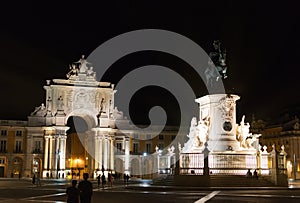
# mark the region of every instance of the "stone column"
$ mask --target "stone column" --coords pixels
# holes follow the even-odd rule
[[[60,177],[57,175],[60,173],[58,173],[60,165],[59,167],[58,163],[59,165],[59,161],[60,157],[59,159],[60,153],[59,149],[60,143],[60,136],[56,135],[55,138],[55,154],[54,158],[55,156],[55,160],[54,164],[55,163],[54,167],[56,174],[56,178]]]
[[[130,146],[129,137],[125,137],[125,173],[128,173],[129,175],[129,163],[130,159],[129,161],[130,151]]]
[[[113,170],[114,170],[114,140],[112,137],[110,140],[110,169]]]
[[[104,158],[104,163],[103,166],[104,164],[104,169],[107,170],[108,168],[108,139],[106,136],[104,139],[104,155],[103,160]]]
[[[94,160],[95,158],[94,167],[96,169],[100,169],[99,164],[99,149],[100,145],[99,147],[100,142],[99,141],[100,139],[99,134],[98,136],[96,131],[94,137],[95,149],[95,153]]]
[[[55,161],[55,136],[50,136],[49,142],[50,140],[49,151],[49,168],[51,174],[53,169],[54,169]],[[55,174],[52,174],[52,178],[53,176]]]
[[[99,168],[101,171],[103,164],[103,139],[101,135],[99,138],[99,154],[98,152],[99,156]]]
[[[60,152],[59,157],[59,164],[61,172],[61,178],[65,178],[66,177],[65,170],[65,164],[66,158],[65,160],[66,154],[66,142],[67,136],[65,135],[61,135],[60,138],[60,147],[59,154]]]
[[[48,163],[49,159],[48,161],[49,147],[49,142],[50,136],[45,136],[45,141],[44,156],[44,170],[48,170]]]

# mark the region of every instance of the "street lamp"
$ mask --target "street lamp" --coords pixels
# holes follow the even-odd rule
[[[145,157],[148,155],[147,152],[144,152],[142,156],[142,180],[145,176],[146,169],[145,162]]]

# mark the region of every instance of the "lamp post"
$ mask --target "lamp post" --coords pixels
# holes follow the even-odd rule
[[[145,151],[142,156],[142,179],[144,179],[146,171],[145,156],[146,158],[147,154]]]

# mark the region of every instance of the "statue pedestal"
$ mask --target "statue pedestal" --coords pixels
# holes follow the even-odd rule
[[[213,152],[214,151],[218,152],[229,151],[239,151],[240,147],[240,143],[236,139],[236,102],[240,97],[236,95],[222,94],[215,94],[211,95],[207,95],[203,97],[194,100],[201,105],[199,105],[200,112],[199,110],[200,115],[199,116],[200,120],[209,120],[208,145],[208,149]]]

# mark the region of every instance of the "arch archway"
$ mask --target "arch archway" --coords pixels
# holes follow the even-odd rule
[[[123,161],[122,159],[118,158],[115,160],[115,169],[117,173],[123,173],[124,172]]]
[[[33,158],[32,169],[32,173],[40,173],[42,169],[42,159],[39,157],[35,157]]]
[[[71,128],[67,131],[66,148],[66,175],[70,178],[74,179],[82,177],[84,172],[88,172],[90,167],[91,167],[88,162],[88,154],[86,150],[86,142],[85,142],[88,129],[88,124],[84,118],[77,116],[69,116],[66,124]]]
[[[22,175],[23,163],[23,159],[19,157],[15,157],[15,159],[14,157],[12,161],[13,163],[12,171],[11,173],[11,177],[16,178],[17,178]]]
[[[131,175],[135,176],[139,176],[140,174],[140,170],[139,165],[140,167],[140,161],[136,158],[134,159],[132,159],[131,162]]]

